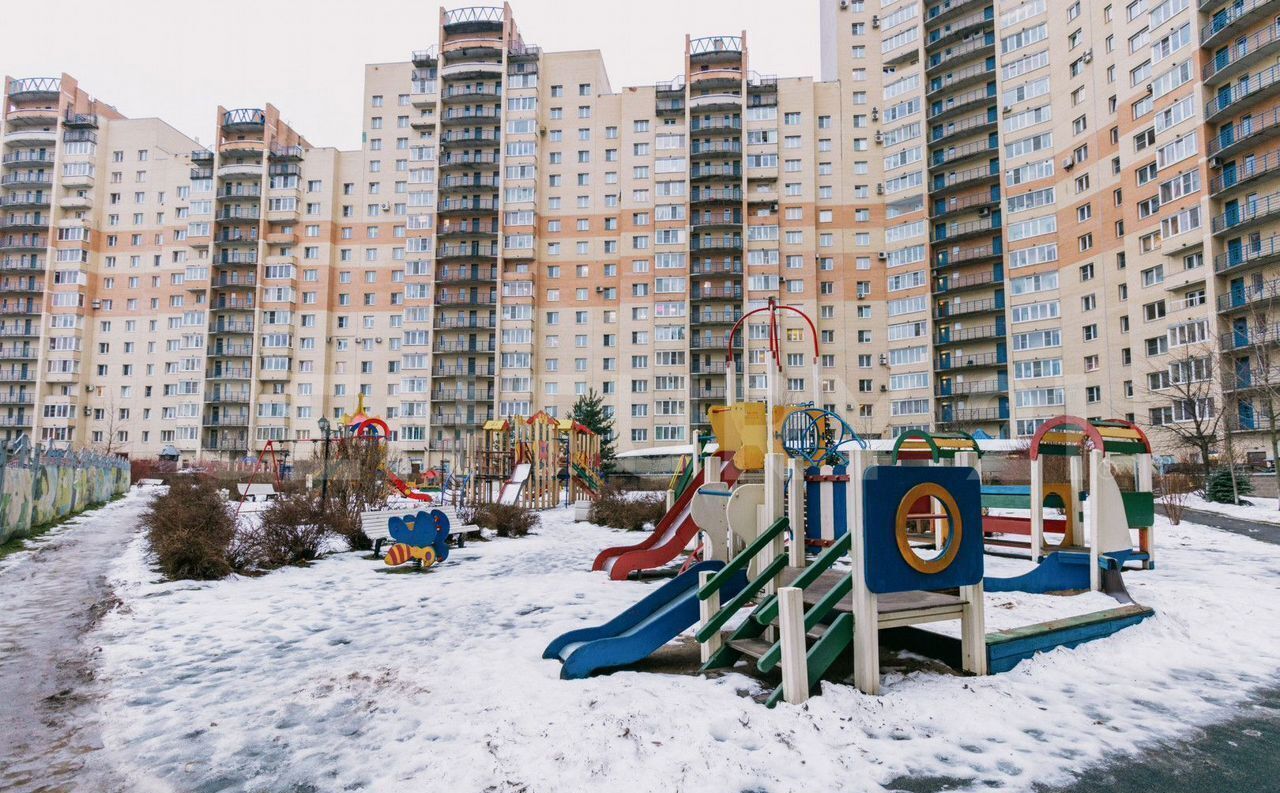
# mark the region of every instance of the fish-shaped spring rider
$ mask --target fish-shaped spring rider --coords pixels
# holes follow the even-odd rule
[[[441,510],[420,511],[415,515],[391,517],[388,522],[388,530],[395,543],[389,550],[384,560],[387,565],[394,566],[413,560],[419,561],[424,569],[447,559],[449,551],[448,547],[449,519]]]

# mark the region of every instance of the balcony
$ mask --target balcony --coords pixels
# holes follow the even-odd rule
[[[1003,312],[1006,305],[1002,294],[995,297],[966,301],[958,301],[952,300],[949,304],[937,305],[934,311],[934,319],[938,320],[989,313]]]
[[[498,269],[494,267],[484,267],[474,266],[472,267],[439,267],[434,281],[441,284],[452,283],[483,282],[492,282],[498,279]]]
[[[7,383],[35,383],[35,374],[34,370],[17,368],[4,368],[0,370],[0,382]]]
[[[452,294],[442,289],[436,296],[435,304],[439,306],[492,306],[497,304],[497,293],[493,292],[484,295],[473,293]]]
[[[473,388],[459,388],[455,389],[447,388],[435,388],[430,393],[430,400],[435,401],[456,401],[479,402],[491,402],[494,398],[494,392],[485,390],[479,391]]]
[[[210,308],[213,311],[252,311],[255,306],[255,301],[248,295],[237,298],[232,296],[224,297],[211,301]]]
[[[242,108],[225,111],[222,120],[222,128],[229,132],[247,132],[260,131],[265,128],[266,114],[262,109],[250,108]]]
[[[467,316],[451,317],[437,315],[434,319],[434,327],[438,329],[492,329],[497,327],[496,317],[471,317]]]
[[[427,67],[438,63],[439,51],[437,46],[433,45],[423,49],[411,51],[411,61],[415,66],[422,67]]]
[[[998,407],[976,408],[944,408],[938,412],[936,420],[940,426],[950,426],[992,423],[1005,421],[1009,420],[1009,408],[1003,405]]]
[[[221,245],[257,245],[259,241],[257,234],[246,234],[225,229],[215,235],[214,240]]]
[[[258,257],[256,251],[220,251],[213,259],[213,264],[224,266],[256,266],[258,263]]]
[[[740,180],[742,176],[741,166],[735,163],[730,165],[719,165],[697,164],[691,165],[690,176],[691,180],[714,179],[727,179]]]
[[[270,148],[268,154],[270,161],[283,162],[294,162],[301,161],[305,153],[303,147],[298,145],[288,146],[273,144]]]
[[[926,99],[931,102],[937,95],[959,90],[969,85],[988,79],[994,78],[996,71],[994,56],[980,62],[930,79],[926,94]]]
[[[190,158],[193,163],[197,163],[212,164],[214,160],[214,154],[212,150],[205,149],[191,151]]]
[[[1280,214],[1280,191],[1268,195],[1248,200],[1236,206],[1236,202],[1230,202],[1224,212],[1214,217],[1211,226],[1212,233],[1216,235],[1233,230],[1242,230]]]
[[[939,276],[935,279],[934,292],[941,294],[956,292],[979,288],[1003,282],[1002,266],[997,264],[992,267],[990,271],[961,275],[948,274]]]
[[[1211,49],[1220,41],[1228,39],[1238,31],[1245,29],[1250,22],[1265,15],[1274,14],[1278,8],[1275,0],[1245,0],[1230,5],[1211,15],[1211,21],[1200,29],[1200,47]],[[1207,4],[1201,4],[1201,11],[1207,10]]]
[[[1206,154],[1210,157],[1224,158],[1239,150],[1254,147],[1262,141],[1277,136],[1280,132],[1280,107],[1273,107],[1241,120],[1238,124],[1234,124],[1221,128],[1218,134],[1209,137]]]
[[[718,158],[722,157],[735,158],[740,157],[742,150],[742,143],[736,140],[702,141],[694,140],[690,145],[690,152],[693,157],[704,158]]]
[[[0,251],[27,252],[44,252],[48,245],[48,240],[41,235],[14,235],[0,239]]]
[[[956,222],[945,224],[938,224],[934,229],[932,241],[935,245],[950,241],[952,242],[978,235],[989,234],[1000,230],[1001,224],[999,218],[987,217],[983,219],[964,222]]]
[[[1217,310],[1221,313],[1262,304],[1271,304],[1280,298],[1280,278],[1262,283],[1246,286],[1242,284],[1230,284],[1227,293],[1217,296]]]
[[[935,395],[939,397],[1003,394],[1009,392],[1007,379],[1001,377],[987,380],[954,382],[947,380],[943,382],[939,382],[935,388]]]
[[[257,278],[255,274],[249,273],[223,273],[214,277],[210,284],[215,288],[231,288],[240,287],[251,288],[256,286],[257,282]]]
[[[690,252],[741,252],[743,248],[743,237],[736,235],[715,235],[703,234],[690,239]]]
[[[1242,81],[1220,88],[1215,97],[1205,105],[1205,121],[1211,121],[1230,112],[1236,113],[1258,101],[1280,94],[1280,65],[1274,65],[1262,71],[1250,75]]]
[[[714,310],[702,308],[694,310],[691,315],[691,323],[699,325],[732,325],[738,322],[743,316],[743,311],[739,309],[727,310]]]
[[[460,145],[474,145],[480,143],[496,143],[499,139],[499,132],[494,129],[457,129],[445,131],[440,137],[441,143],[447,145],[455,144]]]
[[[33,257],[4,257],[0,259],[0,272],[43,272],[45,268],[44,263],[37,258]]]
[[[53,154],[49,152],[40,150],[18,150],[0,158],[0,166],[8,168],[26,165],[41,166],[51,166],[55,161]]]
[[[926,74],[930,75],[945,67],[951,68],[958,64],[978,56],[989,55],[991,49],[995,43],[994,33],[988,32],[980,39],[976,39],[949,47],[943,51],[931,53],[928,57],[926,64]]]
[[[215,198],[222,200],[231,200],[239,198],[260,198],[262,193],[260,185],[224,185],[222,189],[215,194]]]
[[[1257,156],[1251,157],[1238,164],[1233,161],[1220,167],[1219,174],[1210,179],[1210,194],[1215,196],[1269,175],[1280,174],[1280,148]]]
[[[20,172],[16,173],[10,173],[0,177],[0,186],[7,189],[16,188],[48,188],[52,186],[52,174],[44,172]]]
[[[38,77],[36,78],[22,78],[10,80],[7,87],[8,100],[13,101],[30,101],[35,100],[56,101],[61,93],[61,83],[60,78],[50,77]]]
[[[1220,335],[1220,345],[1223,350],[1229,351],[1258,346],[1268,346],[1280,343],[1280,325],[1264,325],[1260,327],[1243,327],[1235,328]]]
[[[722,212],[695,212],[690,224],[690,229],[696,230],[725,227],[740,227],[743,223],[743,217],[740,210],[726,210]]]
[[[20,414],[16,416],[4,416],[0,417],[0,427],[9,428],[17,428],[30,427],[34,426],[33,421],[33,416],[24,414]],[[1,399],[0,404],[5,403]]]
[[[443,79],[473,79],[501,78],[504,72],[503,64],[496,60],[467,60],[440,67],[439,76]],[[494,39],[493,44],[495,49],[500,47],[500,42]],[[463,53],[454,53],[460,57],[470,57]],[[483,43],[473,39],[472,44]]]
[[[975,141],[958,146],[951,145],[944,148],[940,147],[932,151],[929,165],[930,171],[975,157],[999,152],[999,145],[994,135],[986,140]]]
[[[498,257],[500,251],[495,243],[487,245],[475,244],[471,245],[441,245],[436,252],[436,259],[439,261],[451,259],[493,259]]]
[[[696,186],[692,188],[690,197],[691,203],[732,203],[741,204],[744,199],[744,192],[739,188],[709,188]]]
[[[219,439],[211,438],[203,445],[204,449],[219,451],[240,452],[248,451],[248,442],[246,438],[223,438]]]
[[[439,191],[471,191],[476,190],[497,191],[499,187],[499,178],[495,176],[448,176],[440,179],[438,185]]]
[[[1003,321],[998,321],[994,324],[961,328],[954,328],[948,325],[935,327],[935,344],[946,345],[990,339],[1002,339],[1006,334],[1005,327]]]
[[[660,116],[667,115],[683,115],[685,108],[685,103],[682,97],[679,99],[657,99],[655,102],[655,113]]]
[[[37,337],[41,335],[39,326],[31,321],[27,321],[19,323],[0,322],[0,337],[7,338],[18,338]]]
[[[932,177],[930,189],[931,194],[974,186],[991,181],[998,181],[1000,173],[998,161],[994,159],[986,166],[980,166],[944,174],[936,174]]]
[[[13,208],[50,208],[52,201],[51,194],[43,191],[30,191],[23,193],[13,193],[6,197],[0,198],[0,208],[6,209]]]
[[[691,111],[727,110],[742,107],[743,99],[742,94],[722,93],[707,93],[709,94],[692,95],[686,100]]]
[[[250,367],[246,366],[240,367],[221,367],[215,366],[212,372],[208,374],[208,379],[219,380],[249,380],[251,375]]]
[[[249,358],[254,355],[253,344],[250,342],[240,344],[228,343],[216,343],[210,353],[210,357],[217,358]]]
[[[439,158],[439,168],[444,169],[466,167],[470,168],[484,166],[491,168],[500,166],[500,159],[497,153],[451,152]]]
[[[222,211],[215,216],[216,220],[222,223],[251,223],[256,224],[260,222],[262,217],[260,213],[256,207],[250,208],[234,208],[225,207]]]
[[[240,404],[249,402],[250,393],[248,389],[225,389],[219,388],[214,390],[212,394],[205,399],[206,403],[217,404]]]
[[[442,340],[437,338],[433,347],[433,353],[493,353],[496,349],[496,343],[492,338],[486,341],[468,340]]]
[[[43,144],[56,145],[57,141],[57,132],[53,130],[13,125],[8,125],[4,132],[4,142],[19,145],[39,145]]]
[[[471,101],[501,98],[502,94],[500,83],[496,85],[449,85],[441,94],[441,98],[444,103]]]
[[[501,30],[504,22],[504,9],[500,6],[470,6],[442,12],[441,22],[447,34]]]
[[[1280,36],[1280,27],[1269,25],[1215,54],[1202,68],[1202,80],[1206,85],[1211,86],[1227,81],[1244,72],[1252,65],[1275,55],[1274,45]]]
[[[28,345],[5,344],[0,344],[0,360],[20,360],[33,361],[37,359],[39,354],[38,350]]]
[[[446,222],[441,224],[437,232],[437,237],[444,238],[475,237],[485,239],[495,238],[498,232],[497,220],[491,219],[467,222]]]
[[[498,108],[487,108],[477,107],[468,109],[454,108],[447,109],[441,116],[441,121],[446,124],[462,124],[474,122],[496,123],[502,114]]]
[[[438,215],[445,216],[462,214],[491,213],[498,211],[499,203],[496,199],[482,198],[451,198],[439,200],[436,209]]]
[[[944,23],[939,20],[932,20],[926,37],[925,44],[926,49],[945,46],[964,39],[979,29],[990,26],[994,19],[994,10],[991,6],[977,13],[955,18]]]
[[[696,259],[690,263],[690,274],[696,276],[725,276],[740,275],[744,272],[741,258],[735,258],[731,260],[723,259]]]
[[[51,220],[49,215],[39,212],[29,213],[12,212],[0,217],[0,230],[27,231],[36,231],[45,229],[49,227]]]
[[[211,331],[216,335],[250,335],[254,333],[254,325],[252,320],[239,320],[220,318]]]
[[[256,160],[247,162],[223,162],[219,164],[216,173],[219,178],[242,177],[262,178],[262,163]]]
[[[935,252],[935,267],[940,268],[980,262],[991,259],[999,260],[1002,256],[1002,244],[997,238],[991,244],[967,247],[954,246],[947,250],[940,250]]]
[[[34,394],[23,392],[0,392],[0,404],[11,405],[27,405],[34,404]]]
[[[928,111],[928,122],[933,123],[970,111],[983,104],[994,105],[997,95],[995,83],[991,82],[987,86],[958,95],[949,96],[944,99],[935,100],[930,103]]]
[[[458,377],[462,378],[491,377],[495,376],[495,367],[488,363],[483,363],[476,365],[438,365],[431,370],[432,377]]]
[[[741,285],[709,286],[702,284],[694,284],[691,288],[690,296],[691,300],[711,301],[720,300],[741,300],[743,296],[743,290]]]
[[[250,416],[246,413],[235,415],[228,415],[206,416],[203,421],[203,426],[210,427],[248,427]]]
[[[690,133],[721,133],[728,132],[733,133],[740,132],[742,125],[741,117],[724,115],[717,117],[713,117],[709,119],[701,118],[693,118],[690,125]]]
[[[695,355],[690,362],[690,373],[698,375],[724,375],[728,367],[726,361],[716,356],[717,360],[704,361],[703,356]],[[737,357],[734,363],[734,371],[739,374],[743,373],[742,357]]]

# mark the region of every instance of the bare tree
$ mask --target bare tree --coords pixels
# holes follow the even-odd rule
[[[1212,469],[1212,457],[1218,445],[1223,413],[1218,407],[1220,354],[1213,339],[1177,347],[1164,366],[1148,372],[1146,390],[1155,404],[1150,416],[1150,424],[1174,440],[1178,445],[1192,449],[1198,455],[1204,481],[1208,482]]]
[[[1230,331],[1231,346],[1234,357],[1225,374],[1224,383],[1230,396],[1229,407],[1241,429],[1266,431],[1269,454],[1273,462],[1277,460],[1280,447],[1280,346],[1280,325],[1269,324],[1267,316],[1268,290],[1274,291],[1273,285],[1255,285],[1248,288],[1258,293],[1245,295],[1251,299],[1245,327]],[[1277,484],[1280,488],[1280,463],[1273,466]]]

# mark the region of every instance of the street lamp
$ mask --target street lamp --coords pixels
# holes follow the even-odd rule
[[[326,417],[321,417],[318,422],[319,428],[323,436],[323,456],[322,479],[322,504],[327,505],[328,464],[329,460],[330,422]]]

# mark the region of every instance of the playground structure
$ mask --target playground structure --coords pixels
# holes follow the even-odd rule
[[[560,505],[562,493],[566,493],[569,503],[597,497],[604,487],[600,472],[600,437],[584,425],[568,419],[558,420],[542,410],[527,418],[517,417],[490,420],[484,423],[479,434],[469,439],[462,468],[468,473],[466,493],[471,503],[519,504],[534,509],[546,509]]]
[[[593,566],[619,578],[617,560],[661,546],[665,555],[692,525],[702,560],[604,626],[571,632],[550,643],[543,657],[562,660],[561,677],[574,678],[636,662],[683,631],[694,626],[705,671],[732,667],[744,660],[761,673],[781,675],[767,703],[804,701],[841,656],[852,654],[854,686],[871,695],[880,689],[880,645],[932,655],[974,675],[1007,670],[1040,652],[1108,636],[1153,614],[1131,600],[1120,579],[1120,563],[1110,550],[1142,516],[1127,517],[1126,500],[1111,474],[1108,455],[1135,454],[1139,469],[1150,447],[1136,438],[1130,425],[1082,430],[1090,439],[1103,439],[1091,453],[1088,528],[1096,539],[1084,556],[1085,582],[1112,594],[1122,605],[1102,612],[986,633],[983,597],[989,582],[1010,579],[985,579],[983,494],[978,443],[964,433],[909,434],[894,446],[894,465],[874,465],[873,456],[838,417],[810,406],[777,407],[774,399],[773,366],[768,366],[766,403],[734,403],[732,378],[727,379],[727,405],[709,410],[719,448],[690,464],[669,495],[670,510],[645,544],[604,551]],[[769,350],[778,361],[777,306],[770,300],[769,311]],[[923,626],[948,619],[961,622],[957,640]],[[729,467],[739,474],[732,486],[719,475]],[[647,557],[645,564],[672,561],[677,554]],[[1044,505],[1043,490],[1033,484],[1027,491]],[[671,533],[672,523],[687,527],[683,533]],[[1068,440],[1050,435],[1048,443]]]

